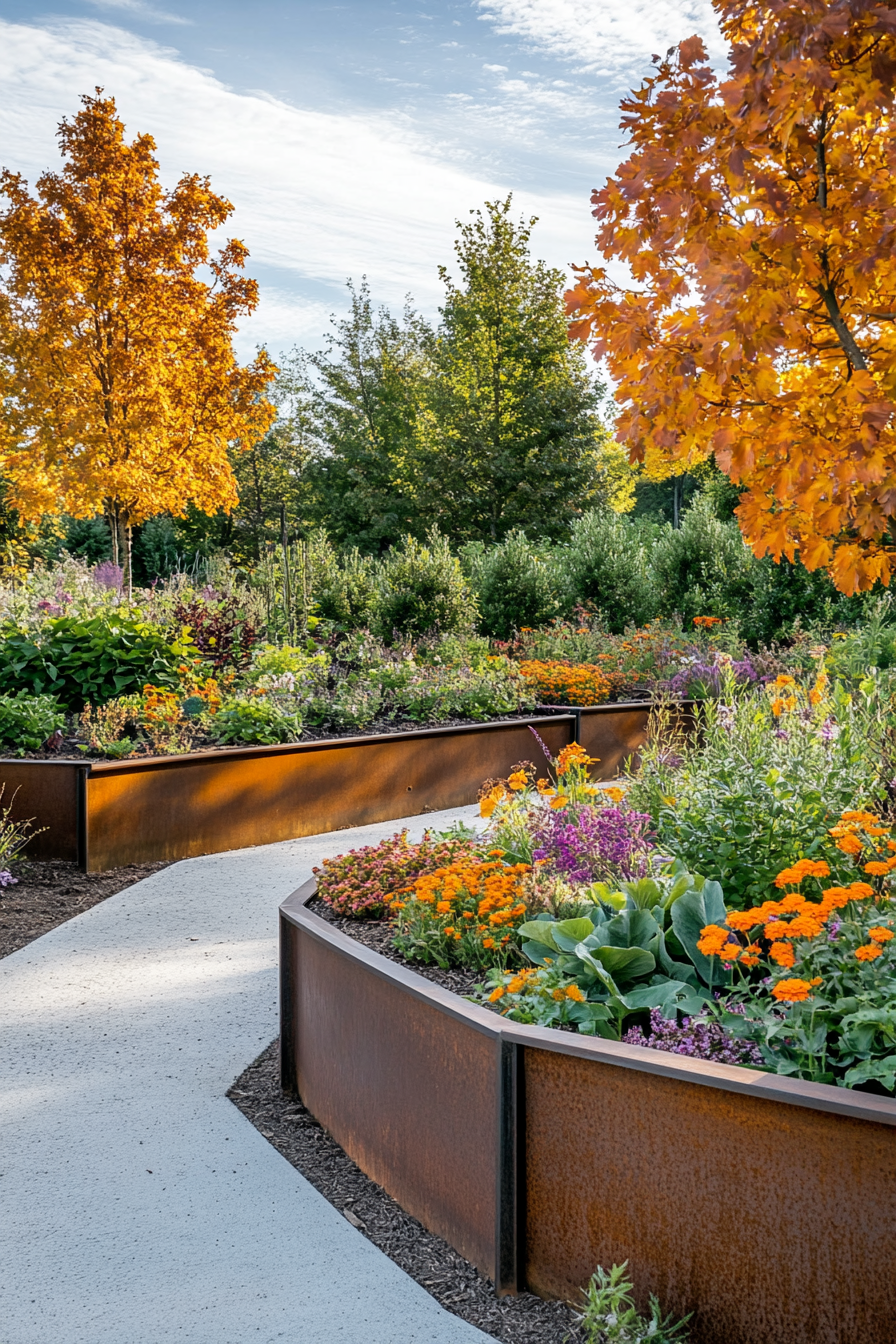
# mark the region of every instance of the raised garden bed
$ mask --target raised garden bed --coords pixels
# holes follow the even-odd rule
[[[0,779],[8,801],[17,789],[12,816],[32,819],[43,832],[28,842],[29,857],[76,860],[85,871],[99,871],[128,864],[167,861],[272,842],[474,803],[483,778],[505,775],[517,761],[537,758],[538,747],[529,729],[534,727],[554,754],[575,739],[600,761],[594,772],[596,779],[613,779],[645,741],[650,705],[635,703],[542,712],[534,716],[484,723],[258,747],[248,747],[116,761],[53,761],[12,759],[0,762]]]
[[[628,1262],[640,1297],[653,1290],[676,1315],[693,1311],[693,1344],[892,1344],[895,1271],[891,1251],[896,1230],[896,1101],[882,1097],[511,1022],[480,1008],[357,942],[306,908],[316,889],[309,881],[281,906],[281,1073],[284,1089],[295,1094],[360,1167],[426,1227],[443,1237],[506,1293],[528,1288],[547,1298],[575,1299],[596,1265]]]

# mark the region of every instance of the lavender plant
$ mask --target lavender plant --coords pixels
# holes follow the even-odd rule
[[[673,1019],[667,1019],[659,1008],[650,1009],[648,1033],[639,1026],[632,1027],[621,1036],[623,1043],[665,1051],[687,1057],[734,1065],[763,1068],[763,1059],[758,1047],[753,1043],[730,1035],[720,1024],[699,1018],[684,1017],[680,1023]]]

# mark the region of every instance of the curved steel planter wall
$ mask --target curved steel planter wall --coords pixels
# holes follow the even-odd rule
[[[265,747],[249,747],[116,762],[1,761],[0,772],[7,804],[18,789],[12,814],[48,828],[31,842],[27,851],[32,857],[76,859],[90,872],[125,864],[176,859],[261,844],[473,803],[484,778],[505,775],[516,762],[539,755],[529,727],[533,725],[554,755],[580,732],[591,755],[602,756],[598,777],[615,778],[624,757],[634,755],[646,735],[649,705],[606,706],[498,722]]]
[[[596,1265],[629,1262],[641,1303],[655,1291],[668,1311],[692,1312],[695,1344],[892,1344],[896,1336],[896,1101],[506,1021],[365,948],[304,908],[316,889],[310,881],[281,906],[281,1078],[366,1172],[430,1229],[444,1237],[507,1292],[526,1286],[546,1297],[575,1298]]]

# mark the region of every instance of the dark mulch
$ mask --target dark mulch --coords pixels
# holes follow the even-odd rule
[[[361,1232],[431,1294],[444,1308],[506,1344],[558,1344],[580,1340],[571,1309],[563,1303],[547,1302],[529,1293],[498,1299],[489,1280],[442,1239],[427,1231],[417,1220],[407,1214],[386,1192],[367,1177],[297,1099],[282,1092],[279,1083],[278,1044],[276,1040],[240,1077],[227,1094],[247,1118],[308,1181]]]
[[[8,955],[57,926],[151,874],[169,866],[165,862],[131,865],[95,874],[82,873],[74,861],[58,860],[30,860],[23,858],[10,862],[9,869],[18,880],[17,884],[0,889],[0,957]]]

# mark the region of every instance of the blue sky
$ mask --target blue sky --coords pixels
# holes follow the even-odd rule
[[[243,354],[264,342],[274,356],[295,344],[318,345],[331,314],[345,311],[345,280],[367,274],[374,298],[397,308],[409,292],[423,311],[434,316],[442,293],[436,267],[451,262],[455,219],[512,189],[519,211],[539,215],[532,248],[555,266],[594,259],[589,194],[619,163],[618,97],[650,70],[650,55],[699,30],[716,54],[720,46],[709,0],[451,0],[419,5],[392,0],[326,4],[300,0],[52,0],[0,0],[0,163],[34,177],[59,162],[55,127],[97,83],[114,96],[131,135],[144,130],[155,136],[163,180],[172,184],[183,170],[203,172],[237,207],[225,231],[246,241],[251,253],[248,269],[261,282],[262,304],[239,334]]]

